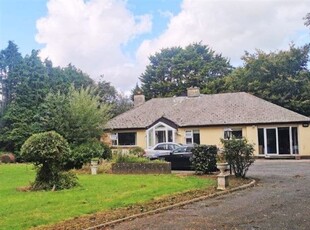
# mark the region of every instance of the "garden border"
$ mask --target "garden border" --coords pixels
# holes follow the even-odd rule
[[[164,207],[153,210],[146,212],[133,215],[115,220],[111,221],[91,227],[85,229],[87,230],[91,230],[100,229],[117,224],[123,222],[139,218],[149,215],[151,215],[159,213],[179,207],[180,207],[196,202],[200,201],[205,199],[212,198],[231,193],[237,191],[243,190],[252,187],[254,187],[257,182],[254,178],[250,183],[226,190],[217,192],[209,195],[206,195],[192,199],[178,203]]]

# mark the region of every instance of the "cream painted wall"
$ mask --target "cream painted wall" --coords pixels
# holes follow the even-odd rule
[[[299,154],[302,156],[310,156],[310,126],[308,127],[302,127],[302,125],[298,125],[298,130],[299,144],[298,142],[299,148]]]
[[[229,128],[242,128],[242,132],[243,136],[247,139],[249,143],[254,144],[254,148],[255,150],[254,155],[258,155],[258,137],[257,132],[258,128],[276,127],[280,127],[297,126],[298,128],[298,134],[299,144],[298,142],[299,150],[299,154],[303,156],[310,156],[310,127],[305,128],[301,125],[293,124],[289,124],[291,125],[285,124],[287,125],[270,125],[258,126],[254,125],[248,126],[229,126]],[[176,139],[175,142],[185,144],[185,131],[190,130],[199,130],[200,134],[200,144],[212,145],[216,145],[220,148],[222,147],[220,139],[224,137],[224,128],[227,128],[227,126],[221,126],[217,127],[204,127],[196,128],[198,127],[180,128],[178,129],[175,136]],[[147,144],[146,137],[146,130],[131,130],[130,132],[137,132],[137,146],[144,148],[146,148]],[[106,135],[102,140],[107,143],[111,143],[109,140],[110,135]],[[127,146],[123,147],[119,146],[122,148],[127,149],[133,146]]]
[[[138,130],[136,131],[137,133],[137,146],[141,147],[145,149],[147,147],[146,138],[146,131],[144,130]]]
[[[258,155],[259,153],[258,148],[259,150],[258,139],[258,135],[257,126],[253,125],[252,126],[248,126],[244,127],[242,131],[243,131],[243,135],[248,141],[248,143],[253,144],[255,150],[254,155]]]
[[[221,138],[224,138],[224,129],[228,127],[224,126],[220,126],[219,127],[215,127],[193,128],[180,128],[178,132],[178,137],[177,141],[181,143],[185,143],[185,131],[190,130],[199,130],[200,132],[200,144],[213,145],[215,145],[221,149],[222,145],[220,141]],[[257,134],[257,127],[255,126],[229,126],[230,128],[235,129],[242,129],[242,132],[243,136],[247,138],[249,142],[255,144],[256,146],[258,141]],[[255,154],[258,153],[258,147],[256,147],[255,150]]]

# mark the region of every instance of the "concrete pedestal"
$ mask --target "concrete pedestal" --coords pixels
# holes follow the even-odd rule
[[[96,175],[97,174],[98,166],[91,166],[91,173],[92,175]]]
[[[226,190],[226,189],[229,184],[229,183],[228,179],[229,175],[225,175],[222,174],[218,175],[218,185],[217,189],[222,190]]]

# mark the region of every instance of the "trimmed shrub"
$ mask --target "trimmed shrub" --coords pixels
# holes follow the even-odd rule
[[[217,170],[216,165],[216,163],[217,147],[212,145],[206,146],[208,145],[199,145],[201,146],[194,147],[192,150],[193,155],[191,159],[191,161],[194,171],[195,169],[196,174],[208,174]]]
[[[224,149],[223,147],[223,152],[227,161],[231,166],[236,177],[240,177],[244,178],[251,164],[254,163],[254,158],[253,151],[254,153],[254,148],[253,144],[249,144],[245,138],[241,139],[236,139],[234,138],[230,140],[225,140],[221,139]]]
[[[145,152],[143,148],[139,147],[133,147],[135,148],[131,148],[129,151],[129,154],[135,155],[141,157],[143,156]]]
[[[78,169],[82,168],[83,164],[88,163],[90,163],[91,159],[94,158],[103,158],[104,155],[105,157],[105,151],[107,151],[107,157],[110,153],[108,152],[109,150],[104,144],[99,141],[95,139],[94,140],[90,140],[77,146],[73,146],[71,152],[70,157],[66,163],[66,169],[71,169],[73,168]]]
[[[15,158],[14,154],[10,153],[3,153],[0,157],[0,162],[5,163],[13,163],[15,162]]]
[[[59,134],[53,131],[34,134],[26,140],[21,149],[21,154],[25,160],[29,162],[33,162],[36,167],[37,171],[35,181],[32,185],[32,190],[58,190],[71,187],[77,185],[77,179],[74,175],[65,173],[64,170],[64,165],[70,154],[70,149],[67,141]]]

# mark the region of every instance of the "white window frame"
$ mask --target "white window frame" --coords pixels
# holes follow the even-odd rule
[[[199,138],[200,136],[200,130],[198,129],[195,129],[191,130],[185,130],[185,143],[188,144],[194,144],[194,134],[197,133],[199,134]],[[191,139],[191,143],[187,143],[187,139]]]
[[[241,128],[236,127],[234,128],[224,128],[223,137],[224,140],[228,140],[226,136],[228,135],[225,135],[225,132],[228,132],[241,131],[242,135],[242,137],[240,138],[235,138],[238,139],[242,139],[244,137],[243,134],[243,129]],[[233,134],[231,133],[232,136],[230,137],[233,138]]]
[[[169,142],[171,143],[175,142],[175,137],[176,129],[175,129],[168,125],[162,122],[159,122],[157,123],[148,129],[147,128],[146,132],[147,148],[153,147],[155,145],[159,143],[156,143],[156,131],[165,131],[166,135],[166,141],[164,141],[169,143],[168,139],[168,131],[172,131],[172,142]],[[151,132],[153,137],[152,143],[150,143],[149,136]],[[159,127],[159,126],[163,126],[164,127]],[[160,128],[157,128],[158,127]]]
[[[112,146],[119,146],[124,147],[128,146],[130,147],[137,146],[137,132],[133,131],[130,131],[126,132],[118,132],[112,133],[111,132],[110,137],[112,144]],[[135,141],[134,145],[119,145],[119,141],[118,136],[119,133],[135,133]],[[115,145],[113,142],[114,140],[116,143]]]
[[[299,137],[298,126],[293,125],[291,126],[282,126],[258,127],[259,128],[263,129],[264,137],[264,155],[267,156],[284,155],[279,153],[279,141],[278,132],[278,128],[288,127],[289,129],[290,150],[290,154],[287,155],[299,155],[295,153],[294,153],[292,137],[292,128],[297,128],[297,138],[298,136],[297,143],[298,141],[297,148],[299,153]],[[275,129],[276,133],[276,153],[268,153],[267,144],[267,129]]]

